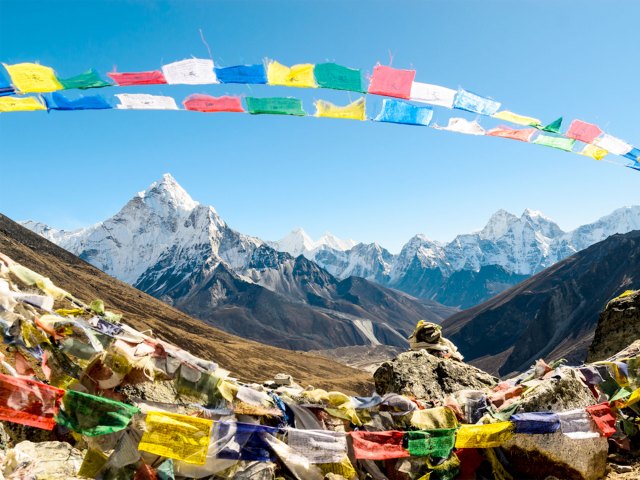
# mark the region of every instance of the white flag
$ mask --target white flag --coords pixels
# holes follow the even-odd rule
[[[479,123],[475,121],[469,121],[463,118],[450,118],[447,127],[442,127],[436,126],[433,128],[461,133],[473,135],[485,135],[485,131]]]
[[[216,75],[214,71],[214,64],[212,60],[202,59],[187,59],[162,66],[162,72],[168,84],[211,84],[218,83]]]
[[[629,152],[633,147],[624,141],[612,136],[607,134],[603,134],[602,136],[597,138],[593,140],[593,144],[610,152],[617,155],[623,155]]]
[[[172,97],[160,96],[145,94],[116,94],[115,96],[119,99],[120,103],[117,107],[118,109],[169,110],[178,110],[178,107],[175,101]]]
[[[413,82],[411,88],[410,95],[410,99],[416,101],[449,108],[452,108],[455,96],[458,91],[440,86],[417,82]]]

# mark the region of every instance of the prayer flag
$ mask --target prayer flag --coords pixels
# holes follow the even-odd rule
[[[314,74],[317,85],[322,88],[326,88],[359,92],[365,92],[366,90],[363,85],[361,70],[349,68],[333,63],[323,63],[315,65]]]
[[[617,155],[624,155],[630,152],[634,148],[629,144],[622,140],[607,134],[603,134],[602,136],[597,138],[593,140],[593,144],[610,152]]]
[[[530,143],[546,146],[570,152],[572,150],[576,140],[563,137],[557,137],[545,135],[541,134]]]
[[[316,116],[321,117],[325,117],[360,120],[366,120],[365,99],[361,98],[345,106],[337,106],[329,102],[321,100],[315,102],[316,110]]]
[[[602,134],[602,130],[596,125],[581,121],[577,119],[572,121],[568,130],[565,135],[566,137],[575,139],[581,141],[585,143],[592,143],[595,138]]]
[[[623,155],[624,157],[629,159],[637,163],[640,159],[640,149],[634,147],[633,149]]]
[[[343,432],[338,432],[326,430],[302,430],[291,428],[287,430],[287,442],[290,448],[297,454],[305,458],[311,463],[315,464],[322,463],[339,463],[347,454],[346,434]]]
[[[296,479],[313,480],[324,480],[325,474],[320,470],[319,465],[312,464],[304,457],[298,454],[285,443],[281,441],[274,436],[269,434],[265,434],[264,439],[267,444],[276,454]]]
[[[104,81],[95,69],[91,69],[86,72],[66,79],[61,79],[59,80],[64,89],[81,89],[98,88],[112,86],[109,82]]]
[[[214,71],[214,64],[212,60],[206,59],[198,59],[192,58],[167,64],[162,66],[162,72],[167,84],[213,84],[218,83],[216,75]]]
[[[413,105],[407,102],[391,99],[384,99],[381,111],[374,120],[380,122],[398,123],[403,124],[427,126],[430,124],[433,114],[433,109],[430,107]]]
[[[352,439],[355,458],[367,460],[383,460],[397,458],[401,458],[410,456],[409,452],[403,448],[403,444],[404,432],[400,431],[371,432],[363,431],[355,431],[350,433]]]
[[[412,82],[410,93],[410,100],[441,106],[448,108],[452,108],[456,93],[456,90],[440,86],[417,82]]]
[[[138,446],[138,450],[199,465],[205,464],[210,441],[210,434],[213,424],[212,420],[185,415],[156,411],[149,411],[146,416],[144,433]]]
[[[37,64],[31,63],[21,63],[12,65],[3,64],[11,78],[13,84],[19,92],[24,93],[51,92],[64,88],[57,79],[52,68]]]
[[[514,426],[512,422],[506,421],[491,424],[469,425],[465,424],[461,426],[457,433],[455,444],[455,448],[492,448],[500,446],[510,439],[513,436]]]
[[[538,413],[522,413],[512,415],[510,419],[515,425],[515,433],[534,434],[547,434],[556,432],[560,427],[560,419],[556,413],[548,412],[540,412]]]
[[[560,420],[560,428],[563,434],[573,439],[578,439],[595,438],[599,436],[596,426],[590,415],[583,409],[576,409],[568,411],[560,412],[559,411],[558,416]]]
[[[15,93],[15,90],[11,84],[5,71],[4,67],[0,65],[0,96],[11,95]]]
[[[624,405],[624,407],[628,407],[635,404],[640,401],[640,388],[634,390],[626,401]]]
[[[376,65],[368,89],[368,93],[399,98],[409,99],[411,95],[411,90],[416,71],[414,70],[403,70],[381,65]]]
[[[25,111],[47,110],[47,108],[38,97],[20,97],[2,96],[0,99],[0,112]]]
[[[606,150],[597,146],[591,144],[587,144],[579,154],[583,155],[588,156],[596,160],[602,160],[609,152]]]
[[[492,117],[503,120],[513,123],[521,125],[530,126],[536,126],[536,127],[541,125],[541,121],[537,118],[520,115],[506,110],[502,110],[492,115]]]
[[[82,97],[75,99],[68,99],[59,93],[55,92],[51,94],[51,101],[47,102],[50,109],[55,110],[74,110],[97,109],[112,109],[111,105],[102,97],[98,95],[92,96]]]
[[[237,83],[238,84],[267,84],[267,77],[264,65],[262,64],[257,64],[255,65],[240,65],[221,68],[222,67],[215,67],[215,71],[218,81],[225,84]]]
[[[276,61],[272,61],[268,64],[267,71],[268,84],[275,85],[308,88],[316,88],[316,82],[314,76],[314,64],[299,64],[288,67]]]
[[[301,100],[299,99],[288,97],[271,97],[267,98],[247,97],[245,100],[250,114],[276,114],[289,115],[304,116],[307,114],[303,109]]]
[[[95,436],[113,433],[125,429],[134,415],[139,412],[139,408],[106,398],[68,389],[63,397],[63,408],[58,412],[57,423],[69,429],[87,436]]]
[[[545,132],[559,134],[563,119],[564,118],[560,117],[546,126],[539,125],[535,125],[535,129],[536,128]]]
[[[117,105],[117,109],[131,109],[154,110],[177,110],[178,107],[175,101],[172,97],[151,95],[147,94],[117,94],[115,95],[121,103]]]
[[[425,431],[410,431],[406,432],[407,436],[407,442],[409,453],[413,456],[431,456],[441,458],[448,458],[454,447],[456,428],[450,429],[440,429]]]
[[[156,84],[166,84],[167,82],[162,72],[160,71],[148,71],[144,72],[132,72],[124,73],[114,72],[108,73],[108,76],[115,81],[118,86],[145,85]]]
[[[470,121],[463,118],[450,118],[447,127],[442,127],[436,126],[437,129],[473,135],[485,135],[485,130],[478,122],[474,121]]]
[[[532,136],[537,130],[533,128],[527,129],[512,129],[508,127],[504,126],[500,126],[490,130],[486,132],[486,135],[499,137],[511,139],[525,142],[529,142]]]
[[[615,427],[616,419],[612,412],[608,402],[591,406],[585,408],[595,423],[598,429],[604,437],[611,437],[616,431]]]
[[[467,111],[484,115],[493,115],[498,112],[501,105],[502,104],[489,98],[480,96],[464,89],[460,88],[456,94],[454,101],[454,108],[465,110]]]
[[[447,407],[438,407],[414,411],[411,417],[411,425],[422,430],[431,430],[457,428],[458,424],[454,411]]]
[[[186,110],[205,112],[244,112],[240,97],[236,96],[228,96],[216,97],[200,94],[194,94],[187,97],[183,102],[183,104]]]
[[[218,458],[233,460],[264,461],[273,461],[272,453],[269,449],[268,444],[264,439],[265,434],[275,435],[279,429],[261,425],[232,422],[219,422],[220,436],[224,437],[231,434],[232,438],[230,442],[218,452]]]
[[[60,401],[65,391],[27,378],[19,378],[0,374],[0,420],[11,422],[48,430],[52,430],[55,425],[55,416],[58,412]]]

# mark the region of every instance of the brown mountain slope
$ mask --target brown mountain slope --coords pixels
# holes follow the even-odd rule
[[[241,380],[250,381],[263,381],[280,372],[291,374],[300,384],[355,393],[365,393],[372,390],[372,381],[368,374],[339,364],[318,356],[272,347],[231,335],[187,315],[144,293],[104,273],[63,249],[0,214],[0,251],[25,266],[49,277],[57,285],[85,301],[101,298],[109,309],[124,315],[124,321],[140,331],[151,329],[158,337],[174,344],[198,356],[215,361]]]

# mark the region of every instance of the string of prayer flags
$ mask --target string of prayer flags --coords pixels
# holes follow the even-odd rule
[[[183,104],[186,110],[205,112],[243,112],[245,111],[242,105],[241,98],[236,96],[228,96],[216,97],[200,94],[194,94],[187,97],[183,102]]]
[[[404,432],[400,431],[370,432],[362,431],[350,432],[354,453],[356,459],[373,460],[383,460],[408,457],[410,454],[403,446]]]
[[[456,93],[456,90],[436,85],[417,82],[412,82],[410,93],[410,99],[414,101],[445,107],[451,109],[453,105]]]
[[[494,118],[525,126],[533,126],[538,127],[541,125],[541,121],[537,118],[520,115],[506,110],[502,110],[492,115],[492,118]]]
[[[585,410],[591,417],[595,423],[598,429],[604,437],[611,437],[616,431],[615,427],[616,419],[607,403],[595,405],[586,407]]]
[[[381,65],[376,65],[368,88],[368,93],[386,96],[408,99],[410,98],[412,85],[416,74],[416,70],[403,70]]]
[[[560,419],[557,413],[549,412],[535,412],[533,413],[522,413],[512,415],[510,419],[515,425],[515,433],[534,434],[546,434],[555,433],[560,427]]]
[[[52,68],[34,63],[21,63],[12,65],[3,64],[7,72],[10,75],[13,86],[21,93],[37,93],[57,91],[64,88],[57,79]]]
[[[525,129],[512,129],[508,127],[504,126],[500,126],[487,131],[486,134],[488,136],[493,136],[521,141],[525,142],[529,142],[533,134],[537,132],[537,130],[533,128]]]
[[[226,67],[215,67],[215,72],[219,82],[225,84],[267,84],[268,81],[265,68],[263,64],[256,64],[254,65],[242,65]]]
[[[0,421],[7,421],[47,430],[52,430],[56,424],[55,417],[58,412],[60,401],[66,391],[26,378],[21,378],[0,374]]]
[[[431,456],[439,458],[448,458],[455,444],[456,432],[455,428],[449,429],[438,429],[426,431],[410,431],[406,432],[407,438],[407,444],[410,455],[415,456]]]
[[[602,160],[609,152],[606,150],[597,146],[590,144],[586,144],[582,151],[577,152],[582,155],[588,156],[596,160]]]
[[[485,135],[485,131],[483,127],[476,121],[470,121],[463,118],[459,118],[450,118],[446,127],[442,127],[436,126],[437,129],[472,135]]]
[[[267,76],[269,85],[273,85],[308,88],[316,88],[316,83],[314,75],[314,64],[299,64],[288,67],[274,60],[269,62],[267,69]]]
[[[0,112],[28,111],[47,110],[46,105],[37,97],[22,97],[0,96]]]
[[[67,390],[62,401],[62,409],[58,412],[57,423],[69,429],[87,436],[95,436],[113,433],[125,429],[134,415],[139,412],[139,408],[110,399],[72,390]]]
[[[59,81],[65,90],[70,89],[80,89],[99,88],[111,86],[113,85],[108,82],[103,80],[95,69],[91,69],[86,72],[66,79],[60,79]]]
[[[63,95],[57,92],[53,92],[50,98],[47,102],[48,108],[54,110],[71,110],[104,109],[112,109],[111,105],[101,96],[97,95],[77,98],[78,99],[68,99]]]
[[[178,110],[178,107],[175,101],[172,97],[143,94],[116,94],[116,96],[120,102],[117,106],[118,109],[129,109],[152,110]]]
[[[407,102],[391,99],[383,99],[382,110],[374,120],[378,122],[383,122],[404,124],[413,125],[429,126],[433,116],[433,108],[424,106],[417,106]]]
[[[145,420],[146,427],[137,449],[161,456],[199,465],[205,464],[210,440],[211,429],[213,424],[212,420],[185,415],[158,411],[148,411]]]
[[[581,141],[585,143],[592,143],[594,139],[601,135],[604,132],[596,125],[579,120],[578,119],[572,121],[568,130],[565,134],[566,137]]]
[[[602,136],[597,138],[593,140],[593,144],[610,152],[617,155],[624,155],[629,152],[634,148],[629,144],[622,140],[608,134],[603,134]]]
[[[513,435],[514,429],[514,423],[507,421],[489,424],[471,425],[464,424],[458,429],[455,444],[455,448],[492,448],[500,446],[510,439]]]
[[[453,106],[458,109],[489,116],[496,114],[501,107],[501,103],[486,97],[481,96],[461,88],[460,88],[455,96]]]
[[[531,142],[531,143],[549,147],[558,149],[569,152],[573,149],[576,140],[563,137],[545,135],[541,134]]]
[[[345,106],[337,106],[329,102],[321,100],[315,102],[316,112],[316,117],[326,117],[346,119],[362,120],[362,121],[366,120],[365,101],[364,97],[363,97]]]
[[[314,74],[317,85],[322,88],[360,92],[365,92],[366,90],[363,85],[361,70],[346,67],[333,63],[323,63],[315,65]]]
[[[300,99],[288,97],[270,97],[266,98],[250,97],[246,97],[247,108],[250,114],[276,114],[302,116],[306,115]]]
[[[129,72],[123,73],[115,72],[111,72],[107,74],[111,79],[115,81],[118,86],[148,85],[159,84],[166,84],[167,82],[162,72],[160,71],[147,71],[145,72]]]
[[[347,454],[347,449],[346,434],[343,432],[338,432],[327,430],[301,430],[291,428],[287,430],[287,442],[290,448],[297,454],[307,459],[309,463],[315,464],[324,463],[339,463]]]
[[[264,439],[265,434],[275,435],[278,430],[277,428],[254,424],[248,424],[236,422],[219,422],[219,426],[220,436],[224,437],[232,434],[232,440],[222,449],[218,453],[218,458],[233,460],[262,461],[273,461],[272,454],[267,444]]]
[[[162,66],[162,72],[167,84],[187,84],[191,85],[204,84],[213,84],[218,83],[216,75],[214,71],[214,64],[212,60],[206,59],[200,59],[192,58],[167,64]]]

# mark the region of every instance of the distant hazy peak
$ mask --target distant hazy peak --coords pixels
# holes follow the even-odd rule
[[[299,227],[293,230],[280,240],[270,243],[273,247],[280,251],[286,252],[294,256],[306,255],[320,248],[325,247],[340,251],[345,251],[350,249],[357,245],[356,241],[350,239],[346,240],[337,237],[328,231],[317,240],[313,240],[306,232],[303,228]]]

